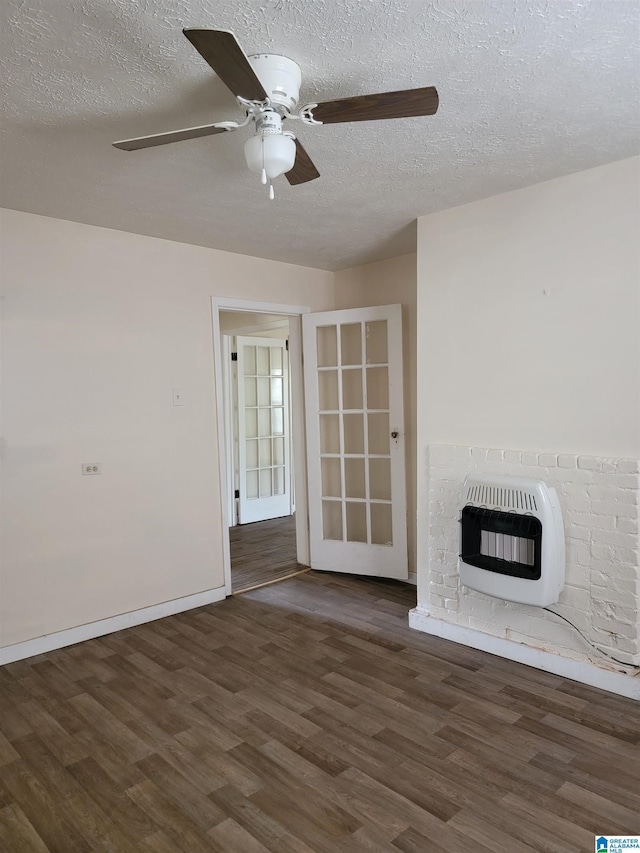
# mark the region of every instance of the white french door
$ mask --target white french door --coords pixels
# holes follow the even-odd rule
[[[401,305],[390,305],[303,315],[303,342],[307,445],[311,567],[317,569],[402,579],[408,579],[406,511]]]
[[[243,524],[291,515],[290,440],[288,361],[285,340],[237,336],[239,501],[238,521]]]

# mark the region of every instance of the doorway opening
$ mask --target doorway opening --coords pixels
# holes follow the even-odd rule
[[[213,298],[213,311],[222,519],[225,534],[231,527],[291,517],[295,530],[296,567],[289,563],[288,569],[302,567],[403,580],[408,580],[401,307],[397,304],[311,313],[309,309]],[[223,535],[223,560],[227,595],[238,590],[232,579],[230,539]],[[277,337],[277,326],[288,322],[288,341]],[[253,546],[254,554],[264,546],[259,528]],[[289,395],[291,406],[285,416],[285,398]],[[238,427],[234,435],[234,417]]]
[[[300,315],[309,311],[304,307],[245,302],[240,300],[213,299],[214,341],[216,349],[216,385],[220,417],[219,454],[222,479],[225,581],[227,595],[240,593],[308,571],[308,533],[303,412]]]
[[[226,360],[228,370],[225,421],[227,425],[227,456],[231,459],[229,488],[230,514],[230,552],[232,593],[236,594],[290,577],[305,569],[297,563],[295,519],[295,494],[289,358],[289,320],[286,315],[237,312],[222,309],[219,316],[223,347],[231,355]]]

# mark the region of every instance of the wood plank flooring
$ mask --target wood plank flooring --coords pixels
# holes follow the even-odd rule
[[[234,527],[229,529],[230,541],[232,590],[234,593],[263,584],[279,580],[305,568],[296,562],[296,548],[295,515]]]
[[[0,850],[15,853],[27,851],[141,853],[220,851],[227,853],[392,853],[427,850],[580,853],[593,850],[594,834],[636,834],[640,829],[639,705],[628,700],[407,629],[407,611],[415,602],[415,590],[401,584],[310,573],[241,596],[7,666],[0,670]]]

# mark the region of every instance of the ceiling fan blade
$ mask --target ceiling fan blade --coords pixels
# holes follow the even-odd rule
[[[313,108],[312,113],[313,118],[326,124],[332,123],[391,119],[434,114],[438,110],[439,99],[436,87],[425,87],[423,88],[357,96],[324,102]]]
[[[184,29],[183,33],[195,48],[235,96],[239,96],[247,100],[255,100],[262,101],[267,98],[267,94],[246,56],[232,32],[224,30]]]
[[[296,155],[294,165],[290,171],[286,173],[286,178],[291,185],[296,185],[314,180],[321,175],[306,151],[298,139],[295,139],[296,149]]]
[[[147,136],[114,142],[113,146],[119,149],[130,151],[177,142],[216,134],[226,132],[226,128],[218,126],[215,124],[210,124]]]

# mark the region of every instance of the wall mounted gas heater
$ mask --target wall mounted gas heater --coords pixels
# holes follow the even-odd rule
[[[463,490],[463,505],[460,518],[460,550],[459,569],[461,582],[467,587],[501,599],[542,607],[557,602],[564,585],[565,565],[564,533],[562,515],[556,491],[539,480],[500,476],[468,475]]]

